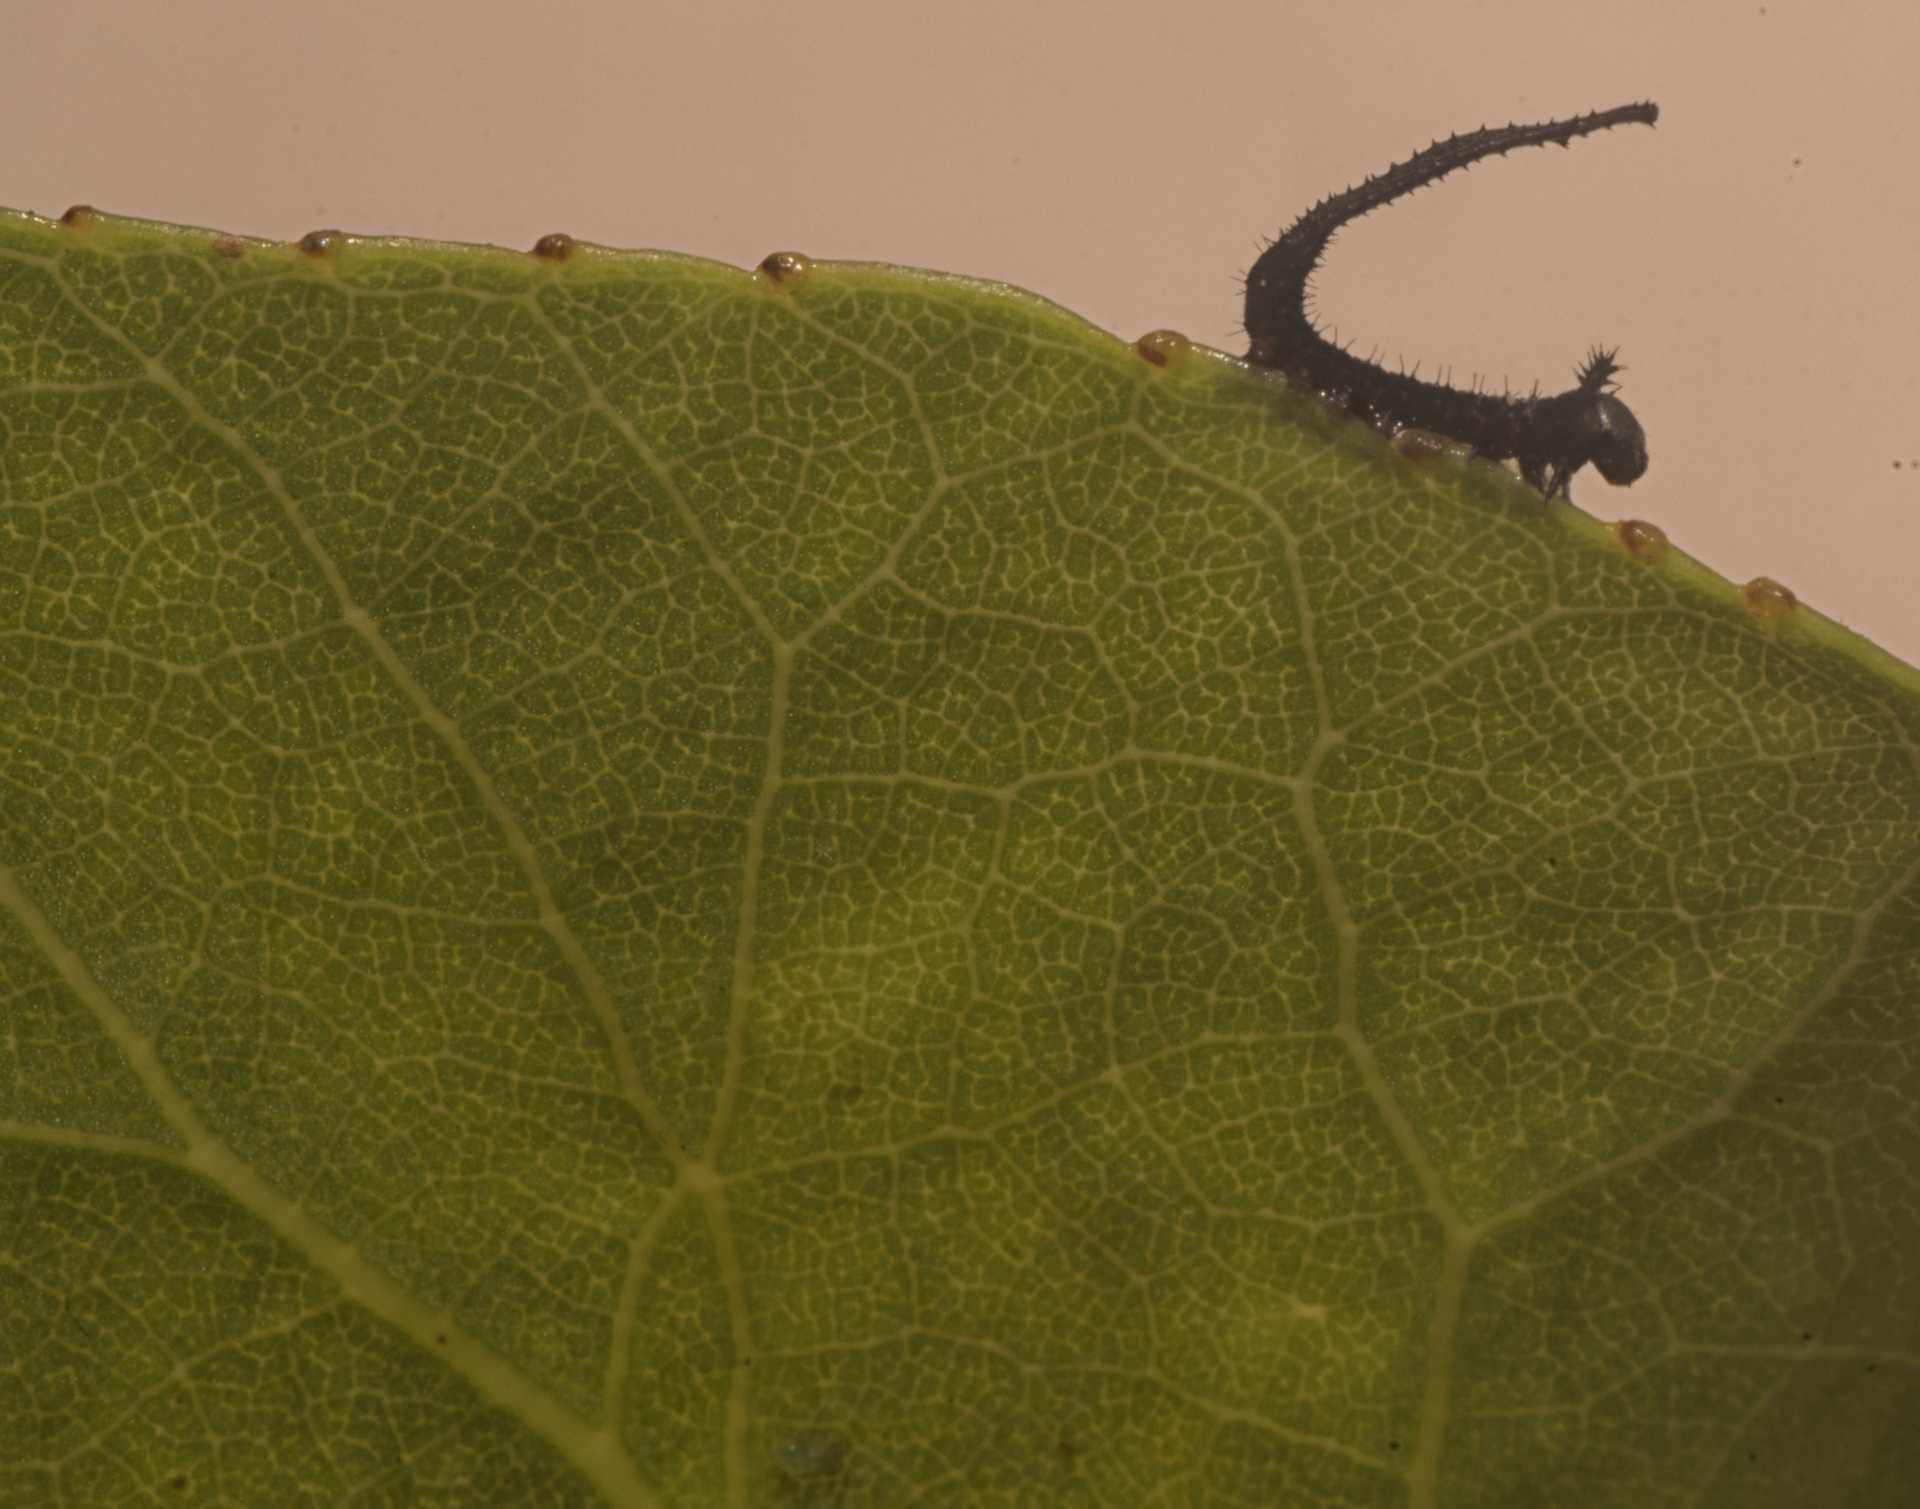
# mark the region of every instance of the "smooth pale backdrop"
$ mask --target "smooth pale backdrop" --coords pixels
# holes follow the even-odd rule
[[[1490,162],[1348,230],[1318,284],[1321,317],[1362,350],[1556,390],[1591,342],[1622,346],[1625,395],[1650,432],[1652,469],[1629,493],[1582,474],[1574,500],[1600,517],[1641,516],[1733,581],[1768,574],[1909,662],[1920,664],[1920,300],[1913,273],[1920,217],[1920,9],[1908,3],[1355,4],[975,3],[551,0],[537,7],[439,0],[236,5],[227,0],[9,0],[0,24],[9,85],[0,95],[0,203],[56,214],[70,203],[287,239],[319,226],[527,246],[550,229],[613,245],[678,249],[750,267],[771,249],[918,265],[1007,280],[1044,294],[1125,338],[1163,325],[1237,352],[1238,276],[1267,236],[1312,201],[1451,131],[1655,98],[1663,122]]]

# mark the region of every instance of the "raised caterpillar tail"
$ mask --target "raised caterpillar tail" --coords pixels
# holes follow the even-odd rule
[[[1249,359],[1260,365],[1287,366],[1286,348],[1297,341],[1304,314],[1307,283],[1336,230],[1353,220],[1489,156],[1502,155],[1516,148],[1554,143],[1568,147],[1574,139],[1624,124],[1656,124],[1659,114],[1658,105],[1649,100],[1551,122],[1484,128],[1439,140],[1407,160],[1323,200],[1301,215],[1257,260],[1247,277],[1245,325],[1253,344]],[[1263,347],[1278,347],[1271,360]]]

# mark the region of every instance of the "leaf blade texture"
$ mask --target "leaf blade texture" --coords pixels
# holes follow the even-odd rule
[[[1774,588],[1733,589],[1640,526],[1615,530],[1432,446],[1391,446],[1268,380],[1162,334],[1129,347],[1018,291],[897,269],[772,258],[762,270],[565,245],[545,256],[320,234],[292,247],[85,214],[0,219],[0,1018],[0,1499],[10,1502],[1492,1505],[1892,1504],[1914,1476],[1920,1161],[1920,679]]]

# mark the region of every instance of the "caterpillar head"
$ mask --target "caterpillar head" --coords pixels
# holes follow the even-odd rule
[[[1645,432],[1629,408],[1613,393],[1612,375],[1623,368],[1615,361],[1617,351],[1595,348],[1577,372],[1581,410],[1577,424],[1579,442],[1585,453],[1583,459],[1591,462],[1609,484],[1629,485],[1647,470],[1648,458]]]

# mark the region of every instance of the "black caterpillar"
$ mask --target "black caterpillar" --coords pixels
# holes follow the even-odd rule
[[[1554,141],[1567,147],[1573,139],[1624,123],[1656,123],[1657,105],[1640,103],[1548,123],[1486,128],[1438,141],[1412,158],[1310,208],[1257,259],[1246,280],[1246,330],[1252,342],[1246,358],[1251,364],[1278,369],[1350,411],[1389,431],[1420,427],[1463,442],[1477,455],[1493,460],[1517,459],[1522,476],[1547,496],[1566,495],[1572,474],[1589,462],[1612,484],[1630,484],[1645,472],[1648,460],[1644,430],[1613,390],[1617,351],[1595,348],[1576,372],[1577,386],[1555,396],[1518,398],[1462,390],[1385,370],[1322,338],[1307,313],[1308,282],[1336,231],[1347,222],[1488,156]]]

